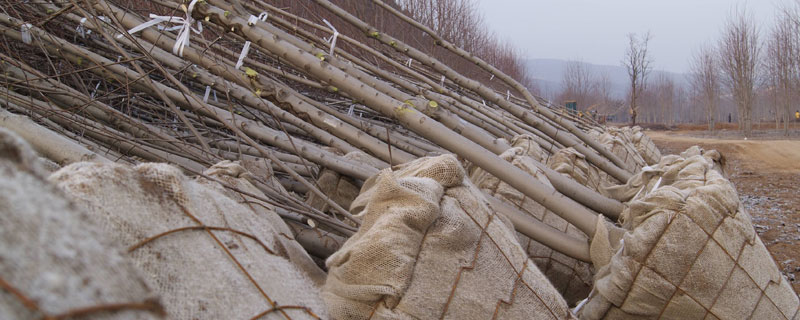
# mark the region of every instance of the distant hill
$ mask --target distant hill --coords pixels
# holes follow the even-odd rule
[[[556,59],[527,59],[526,64],[529,73],[545,98],[553,98],[556,94],[562,90],[562,77],[569,61]],[[588,63],[581,63],[595,76],[605,73],[607,73],[612,84],[612,95],[616,98],[622,98],[627,95],[629,82],[627,72],[623,66],[599,65]],[[678,86],[688,86],[686,74],[661,71],[653,71],[650,76],[651,80],[662,74],[672,78]]]

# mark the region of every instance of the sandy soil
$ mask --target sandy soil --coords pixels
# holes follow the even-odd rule
[[[663,154],[678,154],[690,146],[698,145],[706,149],[716,149],[722,153],[726,161],[725,171],[736,187],[740,198],[753,219],[754,226],[778,265],[793,285],[796,292],[800,291],[800,141],[794,136],[786,140],[778,134],[758,137],[759,140],[744,140],[740,138],[732,138],[724,134],[712,136],[705,132],[679,131],[648,131],[647,134],[652,138]]]

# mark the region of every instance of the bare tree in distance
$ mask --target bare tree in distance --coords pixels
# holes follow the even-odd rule
[[[583,62],[576,60],[572,60],[567,63],[562,75],[562,84],[563,90],[559,97],[560,100],[575,100],[578,104],[580,108],[585,109],[591,105],[590,97],[593,87],[592,75],[590,70]]]
[[[602,71],[595,77],[595,84],[594,88],[597,93],[599,100],[601,104],[608,104],[612,99],[611,94],[612,96],[613,84],[608,71]]]
[[[681,115],[673,120],[680,123],[689,122],[692,120],[691,112],[685,112],[688,110],[690,103],[690,95],[687,86],[681,85],[677,85],[675,91],[674,109],[674,113]]]
[[[578,108],[584,111],[592,116],[596,115],[603,116],[614,114],[620,107],[623,103],[612,97],[613,88],[614,86],[607,71],[593,72],[589,65],[579,60],[570,60],[566,64],[562,74],[562,88],[559,92],[555,94],[555,100],[561,102],[569,100],[575,100],[578,104]]]
[[[600,117],[601,121],[605,122],[605,116],[612,115],[620,107],[620,102],[612,97],[613,85],[610,76],[607,71],[601,71],[595,75],[592,81],[592,95],[594,104],[588,107],[587,111],[595,111]]]
[[[765,65],[768,73],[768,80],[775,102],[776,128],[780,128],[780,120],[784,122],[784,134],[789,135],[789,124],[793,118],[793,106],[798,105],[794,102],[797,97],[796,91],[800,86],[800,38],[800,1],[795,1],[793,6],[786,6],[778,13],[779,17],[771,30],[767,43],[766,61]]]
[[[719,65],[717,59],[718,56],[714,47],[710,45],[706,45],[699,48],[690,61],[690,80],[694,91],[693,93],[704,106],[705,111],[708,124],[708,130],[712,132],[715,130],[716,116],[721,89]]]
[[[774,106],[776,129],[780,128],[780,124],[781,120],[787,123],[785,133],[788,134],[788,114],[792,104],[792,98],[796,80],[795,69],[796,71],[795,46],[796,42],[793,38],[797,35],[794,31],[793,23],[790,18],[783,16],[776,23],[769,34],[766,43],[766,56],[765,63],[768,87],[772,97],[775,101]]]
[[[648,76],[651,70],[652,60],[648,53],[648,45],[653,36],[649,31],[639,36],[633,33],[628,34],[629,45],[626,51],[624,60],[622,62],[628,73],[630,82],[629,103],[629,111],[633,125],[636,125],[636,119],[639,110],[638,101],[646,86]]]
[[[659,73],[655,80],[654,88],[655,100],[655,107],[659,110],[654,110],[654,115],[659,117],[659,121],[666,125],[671,125],[675,116],[672,114],[675,101],[675,91],[676,87],[675,82],[672,78],[664,73]]]
[[[737,106],[740,127],[746,138],[752,134],[752,111],[755,100],[755,86],[757,81],[760,50],[758,30],[752,18],[744,8],[732,12],[724,28],[719,44],[720,67],[723,73],[724,84],[731,94]]]

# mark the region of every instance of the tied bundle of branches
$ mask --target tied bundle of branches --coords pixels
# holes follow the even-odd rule
[[[382,169],[428,155],[452,152],[499,178],[591,235],[595,226],[596,211],[615,218],[623,209],[621,202],[603,196],[541,165],[557,192],[497,157],[510,147],[507,141],[521,133],[533,137],[549,155],[563,147],[575,147],[595,166],[623,183],[631,173],[621,168],[622,161],[592,139],[583,130],[599,127],[587,122],[574,122],[530,94],[519,82],[405,16],[395,4],[373,3],[373,10],[382,10],[411,28],[419,28],[431,35],[437,44],[502,81],[502,85],[487,86],[469,78],[427,54],[385,34],[330,3],[319,0],[314,8],[334,23],[320,24],[260,1],[244,3],[213,0],[178,2],[93,1],[14,3],[0,17],[0,31],[5,41],[2,69],[5,90],[0,98],[3,108],[14,115],[3,118],[7,126],[26,121],[20,114],[36,122],[17,131],[28,132],[36,148],[62,165],[86,159],[133,163],[153,161],[173,163],[191,174],[198,174],[220,160],[239,160],[261,180],[259,186],[286,219],[312,225],[347,238],[361,222],[341,205],[350,202],[331,199],[331,188],[318,182],[322,168],[353,180],[356,186]],[[342,155],[360,150],[368,160],[356,162]],[[47,134],[67,139],[74,144],[48,144]],[[304,199],[312,194],[327,205],[310,207]],[[285,188],[270,187],[268,176],[275,175]],[[67,145],[77,151],[55,157]],[[333,26],[346,29],[360,33],[340,34]],[[532,221],[518,220],[518,224],[531,228]],[[511,90],[525,99],[513,98]]]

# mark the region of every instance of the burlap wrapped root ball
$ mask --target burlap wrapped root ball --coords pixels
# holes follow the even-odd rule
[[[685,159],[690,157],[702,155],[713,160],[712,169],[724,174],[723,165],[724,160],[721,154],[715,150],[706,151],[696,146],[687,149],[679,155],[667,155],[662,157],[657,165],[644,167],[640,172],[634,175],[624,184],[604,187],[604,193],[613,198],[623,202],[628,202],[640,199],[647,194],[650,190],[654,190],[659,185],[664,185],[663,182],[670,184],[677,180],[683,168],[680,164],[685,163]]]
[[[361,228],[341,249],[327,260],[329,275],[322,295],[333,319],[427,319],[436,318],[459,319],[519,318],[534,319],[558,319],[571,317],[564,300],[528,257],[517,241],[513,228],[506,218],[495,213],[477,188],[470,183],[457,159],[452,154],[430,158],[422,158],[396,167],[394,171],[387,169],[366,182],[354,204],[364,203]]]
[[[525,154],[531,157],[540,162],[544,163],[549,156],[557,150],[546,150],[542,149],[539,143],[542,139],[542,138],[528,134],[522,134],[513,137],[510,143],[511,146],[517,148],[521,148]]]
[[[633,126],[635,127],[630,128],[632,141],[636,149],[648,165],[652,165],[656,164],[660,161],[662,156],[659,149],[651,139],[647,136],[642,128],[638,126]]]
[[[577,302],[587,297],[592,287],[594,270],[590,263],[583,262],[554,250],[518,232],[516,236],[527,254],[547,277],[556,289],[562,294],[569,305],[573,305]],[[574,238],[588,241],[587,235],[562,218],[542,206],[526,196],[519,191],[482,169],[478,168],[472,174],[470,178],[474,184],[488,194],[501,200],[533,218],[542,222]],[[534,161],[541,160],[541,153],[535,149],[525,149],[516,147],[507,150],[499,157],[533,176],[542,183],[552,188],[550,182]]]
[[[625,165],[625,169],[631,172],[637,172],[643,167],[648,164],[639,153],[633,140],[633,136],[630,128],[605,127],[605,132],[602,132],[597,129],[593,129],[589,131],[589,135],[593,137],[621,160]]]
[[[621,242],[603,241],[600,230],[592,243],[592,259],[598,269],[594,290],[578,313],[581,319],[624,319],[637,318],[694,319],[797,319],[800,306],[797,295],[780,273],[774,261],[753,228],[750,217],[741,206],[734,186],[722,175],[718,163],[720,155],[717,151],[702,152],[697,147],[680,156],[667,156],[643,178],[643,173],[633,179],[642,179],[640,190],[622,216],[623,226],[628,229]]]
[[[0,244],[0,319],[35,319],[62,316],[71,314],[99,319],[162,319],[163,309],[154,293],[132,262],[121,254],[121,249],[101,232],[89,215],[72,204],[55,188],[46,181],[45,174],[31,148],[17,136],[0,128]]]
[[[621,182],[610,176],[587,161],[584,155],[570,147],[559,150],[547,159],[547,166],[551,169],[564,175],[587,187],[607,196],[606,189]]]
[[[350,177],[344,176],[330,169],[325,168],[321,172],[316,184],[325,195],[344,208],[349,208],[353,200],[358,196],[360,189],[356,180]],[[375,168],[387,167],[389,165],[382,164],[376,159],[360,151],[353,151],[344,155],[345,159]],[[322,198],[312,192],[308,192],[308,197],[306,202],[308,205],[321,211],[326,211],[330,210],[330,205]]]
[[[186,177],[177,168],[164,164],[142,164],[132,168],[127,166],[80,163],[63,168],[49,178],[102,222],[105,232],[129,248],[129,255],[156,286],[163,299],[169,317],[176,319],[249,319],[263,313],[262,319],[283,318],[304,319],[327,318],[326,310],[313,279],[321,281],[322,275],[305,252],[298,248],[289,230],[266,203],[225,189],[219,183],[202,178],[192,179]],[[259,191],[247,181],[247,173],[235,163],[225,162],[208,170],[206,174],[255,195]]]

